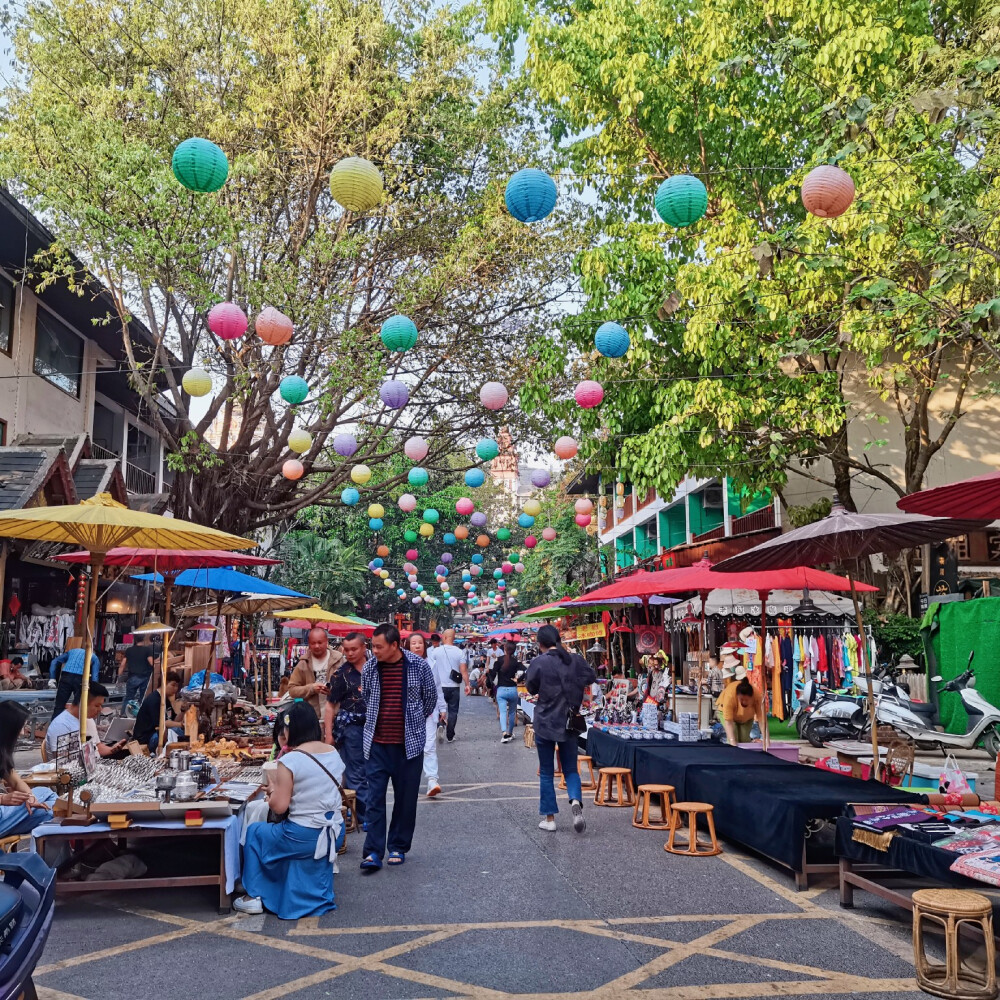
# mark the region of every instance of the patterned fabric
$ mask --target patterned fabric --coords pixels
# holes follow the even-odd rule
[[[426,719],[435,709],[437,698],[435,678],[428,661],[406,650],[402,650],[407,667],[403,680],[403,700],[405,707],[404,739],[406,759],[411,760],[422,752],[426,736]],[[381,681],[376,658],[373,654],[366,662],[362,671],[362,691],[366,704],[366,720],[364,728],[364,756],[370,758],[381,697]]]
[[[374,742],[387,744],[399,744],[404,742],[404,683],[405,661],[397,663],[378,663],[381,689],[379,710],[375,728]]]

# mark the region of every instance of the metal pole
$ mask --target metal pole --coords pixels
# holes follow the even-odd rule
[[[847,575],[851,588],[851,592],[861,643],[867,681],[867,690],[870,718],[873,758],[871,776],[877,781],[880,769],[880,761],[877,732],[878,725],[874,694],[872,666],[870,662],[869,650],[862,617],[859,599],[852,572],[848,570]]]
[[[80,717],[81,745],[86,741],[87,709],[91,671],[91,660],[93,653],[93,636],[96,625],[96,608],[99,573],[104,562],[106,553],[101,552],[97,553],[91,552],[91,561],[92,573],[88,588],[88,605],[87,610],[83,670],[81,682]]]

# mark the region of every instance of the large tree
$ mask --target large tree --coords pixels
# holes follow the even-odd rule
[[[525,397],[559,417],[573,412],[563,400],[571,381],[586,369],[607,385],[601,409],[581,414],[585,455],[593,465],[668,494],[684,475],[728,474],[749,488],[782,486],[790,474],[816,476],[817,459],[829,459],[834,476],[823,480],[850,507],[857,477],[905,492],[920,488],[929,462],[964,416],[974,395],[993,375],[1000,342],[1000,196],[997,189],[1000,85],[997,8],[971,2],[819,0],[494,0],[492,26],[508,42],[524,30],[528,54],[524,69],[579,186],[595,190],[599,242],[578,257],[582,309],[563,323],[561,341],[540,347],[536,387]],[[809,167],[839,162],[857,181],[858,199],[843,216],[830,222],[806,214],[798,190]],[[685,230],[662,225],[653,213],[653,193],[664,178],[689,171],[709,189],[705,219]],[[878,432],[867,452],[851,443],[851,420],[868,419],[879,400],[887,402],[906,449],[901,475],[880,461]],[[589,358],[595,327],[604,320],[619,320],[632,332],[632,349],[622,362]]]
[[[407,0],[388,9],[375,0],[170,0],[121,4],[105,0],[36,0],[4,5],[20,72],[3,98],[0,179],[40,212],[57,237],[57,247],[29,268],[34,281],[80,280],[78,259],[111,290],[117,308],[108,320],[122,329],[130,374],[171,454],[174,511],[238,533],[285,524],[303,507],[331,499],[355,461],[375,466],[413,429],[433,441],[426,465],[433,470],[469,435],[486,429],[476,393],[483,380],[498,376],[516,385],[527,361],[517,346],[541,327],[567,267],[568,228],[557,221],[539,230],[514,222],[503,210],[503,181],[525,161],[544,162],[527,127],[518,91],[498,84],[489,53],[474,42],[481,26],[474,7],[446,8],[426,0]],[[227,152],[231,175],[218,194],[193,194],[170,174],[171,151],[191,135],[211,139]],[[327,187],[332,166],[350,154],[371,159],[385,175],[385,195],[379,207],[362,215],[344,212]],[[240,340],[220,341],[207,327],[207,310],[224,299],[234,301],[251,316],[251,332]],[[387,355],[377,338],[380,324],[397,311],[409,315],[421,330],[419,345],[406,355]],[[267,347],[253,334],[253,318],[265,305],[279,308],[295,322],[295,336],[287,346]],[[304,426],[313,436],[301,482],[282,478],[292,426]],[[209,368],[216,383],[208,408],[192,406],[180,378],[194,364]],[[391,411],[378,400],[377,387],[389,376],[410,384],[411,404]],[[311,385],[305,404],[288,407],[276,393],[282,376],[295,373]],[[354,429],[362,446],[351,461],[336,457],[328,446],[334,432]],[[147,326],[157,345],[152,361],[143,361],[128,331],[132,316]],[[514,411],[507,420],[523,440],[532,428]],[[166,418],[157,398],[164,398],[178,417]]]

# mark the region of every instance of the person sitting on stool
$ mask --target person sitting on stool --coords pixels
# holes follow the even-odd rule
[[[136,717],[133,729],[133,738],[148,747],[151,752],[155,754],[159,740],[159,727],[161,704],[161,693],[156,689],[143,700]],[[166,743],[174,742],[180,739],[184,734],[183,724],[173,702],[183,684],[182,675],[174,670],[167,673],[166,691],[167,697],[165,712],[165,718],[168,723],[166,735]]]

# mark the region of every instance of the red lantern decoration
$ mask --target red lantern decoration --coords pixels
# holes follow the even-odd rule
[[[572,458],[577,454],[578,446],[574,438],[567,436],[562,436],[555,443],[554,450],[557,457],[563,460],[567,460]]]
[[[419,556],[419,551],[415,549],[409,549],[406,553],[406,557],[411,563],[417,560]]]
[[[855,185],[849,174],[840,167],[833,165],[821,165],[814,168],[808,173],[801,186],[801,199],[804,206],[811,214],[821,218],[836,218],[843,214],[851,205],[855,196]]]
[[[456,510],[459,515],[467,516],[473,513],[475,509],[474,503],[471,499],[463,497],[458,500],[455,505]]]
[[[248,319],[242,310],[232,302],[224,302],[216,305],[208,312],[208,326],[220,339],[227,340],[237,339],[245,334],[248,327]]]
[[[588,409],[596,407],[603,401],[604,391],[600,383],[590,380],[584,380],[577,385],[574,394],[575,399],[577,403],[581,408]]]
[[[591,521],[591,514],[575,514],[575,523],[581,527],[586,527],[590,525]]]
[[[532,535],[528,535],[524,540],[524,546],[529,549],[535,548],[538,542],[536,537]]]
[[[293,325],[291,320],[278,310],[272,307],[265,307],[258,316],[255,323],[256,332],[264,342],[272,346],[280,346],[289,342],[293,332]]]
[[[548,541],[554,541],[557,537],[557,531],[551,527],[545,527],[542,532],[542,539]]]

